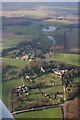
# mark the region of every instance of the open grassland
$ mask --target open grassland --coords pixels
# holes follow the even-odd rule
[[[27,60],[23,61],[22,59],[13,59],[5,58],[7,59],[3,58],[5,64],[8,64],[14,67],[12,68],[17,70],[15,71],[17,71],[21,68],[25,66],[25,65],[29,63],[29,61]]]
[[[73,78],[74,82],[79,82],[80,84],[80,77],[75,78],[74,79]]]
[[[47,109],[36,111],[29,112],[18,114],[17,113],[16,118],[58,118],[56,119],[61,118],[62,118],[62,114],[61,109],[60,107],[56,107],[56,108]],[[57,114],[58,114],[58,115],[57,116]]]
[[[11,26],[8,26],[3,29],[3,40],[2,49],[10,47],[14,47],[15,46],[22,41],[28,41],[29,42],[33,40],[33,39],[37,39],[41,41],[40,42],[42,43],[43,46],[46,41],[46,45],[49,46],[52,44],[52,41],[49,40],[46,36],[46,34],[45,36],[42,30],[44,28],[39,25],[43,24],[45,27],[46,25],[46,23],[42,22],[43,23],[37,22],[39,23],[35,22],[37,23],[32,23],[31,25],[25,26],[13,26],[15,27]],[[17,32],[21,32],[23,34],[16,35],[15,33]],[[7,34],[8,32],[8,36]]]
[[[22,81],[20,79],[16,80],[18,79],[16,79],[12,80],[6,81],[2,83],[2,99],[4,103],[8,108],[10,111],[10,105],[9,107],[10,103],[10,98],[11,100],[10,95],[10,91],[11,89],[20,85],[22,85]]]
[[[8,59],[10,58],[6,59],[8,58],[3,58],[4,63],[12,66],[12,68],[15,72],[14,75],[10,75],[13,76],[14,76],[15,79],[13,79],[7,80],[7,77],[6,80],[8,81],[3,81],[2,88],[3,97],[2,95],[4,103],[6,104],[9,109],[9,105],[10,95],[9,97],[10,89],[11,89],[20,85],[22,85],[22,80],[18,78],[17,77],[17,73],[19,70],[21,68],[27,64],[28,62],[29,61],[24,61],[20,59],[19,60],[13,59]],[[16,74],[15,75],[15,73],[16,73]]]
[[[46,88],[42,88],[41,90],[42,92],[46,92],[47,94],[51,92],[57,92],[55,91],[62,92],[63,92],[63,86],[54,86],[52,87]]]
[[[11,26],[5,27],[3,31],[3,42],[2,46],[3,48],[12,47],[16,46],[20,41],[30,41],[34,38],[38,38],[38,29],[36,24],[32,24],[29,26],[13,26],[15,27]],[[21,32],[24,34],[22,35],[18,35],[14,34],[17,32]],[[6,35],[7,31],[9,35],[7,37]]]
[[[3,36],[3,40],[2,44],[3,43],[2,45],[2,49],[10,47],[12,47],[16,46],[19,42],[24,41],[32,41],[34,39],[39,39],[43,45],[51,45],[52,43],[52,41],[46,37],[46,36],[42,30],[43,28],[53,26],[60,28],[54,32],[49,33],[52,35],[60,34],[60,35],[64,33],[64,32],[68,30],[67,28],[61,27],[59,26],[64,25],[68,23],[64,23],[62,20],[62,22],[58,21],[59,22],[55,21],[54,22],[52,21],[53,22],[47,21],[42,21],[38,22],[34,21],[36,22],[32,22],[32,24],[23,26],[16,26],[18,25],[14,26],[5,26],[3,29],[3,34],[2,38]],[[23,34],[16,34],[14,33],[19,32]],[[46,42],[46,44],[43,43]]]
[[[79,59],[80,55],[78,54],[71,54],[61,53],[57,53],[55,54],[53,59],[58,60],[56,61],[60,61],[68,64],[72,64],[78,66],[79,64]]]
[[[35,82],[39,83],[40,82],[44,82],[46,86],[47,85],[51,85],[51,81],[52,81],[56,84],[54,85],[62,85],[62,81],[61,78],[56,77],[54,74],[47,74],[42,76],[41,76],[35,79]]]

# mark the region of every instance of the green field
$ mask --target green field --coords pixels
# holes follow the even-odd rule
[[[62,81],[61,78],[59,78],[55,76],[53,75],[55,74],[46,74],[48,75],[44,75],[39,77],[35,79],[35,82],[39,83],[40,82],[45,82],[46,85],[51,85],[51,79],[55,84],[56,85],[62,85]]]
[[[2,48],[6,48],[15,46],[21,41],[30,41],[34,38],[37,38],[38,36],[37,24],[32,24],[29,26],[13,26],[15,27],[10,26],[6,27],[3,31],[3,41]],[[17,32],[18,32],[18,31],[23,33],[23,35],[16,35],[13,33]],[[9,34],[8,36],[4,35],[6,34],[7,31]]]
[[[78,78],[74,78],[73,81],[75,82],[79,82],[80,84],[80,77],[76,77]]]
[[[2,95],[3,99],[3,100],[7,107],[9,108],[9,103],[10,95],[9,97],[10,89],[16,87],[20,85],[22,85],[22,80],[15,76],[18,75],[14,73],[14,75],[13,75],[15,79],[7,80],[8,81],[3,81],[2,85],[2,89],[3,97]],[[11,59],[3,58],[3,60],[5,64],[8,64],[14,67],[11,68],[16,72],[18,72],[20,68],[21,68],[28,63],[28,61],[24,61],[20,59],[19,60],[13,59]],[[11,74],[11,76],[12,76],[12,75]],[[7,79],[7,78],[6,77],[6,79]]]
[[[63,92],[63,86],[52,86],[54,87],[46,88],[41,89],[41,91],[49,94],[50,92],[54,92],[52,93],[57,92]]]
[[[14,117],[18,118],[62,118],[62,115],[61,108],[59,107],[55,108],[47,109],[37,111],[29,112],[18,114]]]
[[[9,96],[10,92],[11,89],[20,85],[22,85],[22,81],[20,80],[16,80],[18,79],[14,80],[16,79],[12,80],[6,81],[1,84],[3,84],[2,87],[2,99],[4,103],[8,108],[10,111],[10,105],[9,107],[10,103],[10,94]]]
[[[58,31],[57,29],[55,32],[49,33],[53,35],[54,34],[58,34],[56,33],[63,34],[65,30],[66,31],[69,29],[62,27],[59,26],[64,25],[68,24],[63,22],[63,21],[61,22],[57,21],[59,22],[53,21],[55,22],[47,21],[42,21],[40,22],[35,22],[33,23],[32,21],[32,24],[25,26],[16,26],[18,25],[14,26],[5,26],[3,30],[3,40],[2,49],[10,47],[14,47],[15,46],[21,41],[32,41],[34,39],[40,39],[40,40],[43,44],[43,45],[47,46],[46,45],[48,46],[52,44],[52,40],[51,42],[46,36],[42,30],[43,28],[51,26],[59,27],[60,27]],[[21,32],[22,34],[23,35],[18,35],[14,34],[17,32]],[[46,44],[43,43],[47,42],[46,43]]]
[[[25,66],[25,65],[29,63],[29,61],[27,60],[23,61],[22,59],[13,59],[7,58],[3,58],[3,60],[5,64],[8,64],[14,67],[12,68],[18,71],[20,68],[21,68]]]
[[[32,41],[34,39],[40,39],[40,40],[43,44],[43,46],[45,41],[46,41],[46,45],[50,45],[49,44],[51,45],[52,41],[51,41],[46,37],[42,31],[43,28],[39,25],[42,23],[38,22],[39,23],[35,22],[37,23],[32,23],[31,25],[27,26],[13,26],[15,27],[11,26],[5,27],[3,31],[3,40],[2,49],[10,47],[14,47],[15,46],[21,41]],[[16,35],[15,32],[20,32],[24,34],[22,35]],[[47,24],[43,22],[42,24],[44,25]],[[8,34],[10,35],[5,35]],[[43,40],[44,38],[44,42]]]
[[[53,59],[57,60],[58,61],[64,62],[65,63],[74,65],[79,66],[80,66],[79,63],[79,59],[80,55],[76,54],[71,54],[61,53],[57,53],[55,54]]]

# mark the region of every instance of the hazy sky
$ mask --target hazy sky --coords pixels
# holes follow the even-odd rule
[[[0,0],[3,2],[79,2],[79,0]]]

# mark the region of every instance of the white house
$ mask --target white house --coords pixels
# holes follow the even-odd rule
[[[44,72],[46,71],[41,67],[41,71]]]

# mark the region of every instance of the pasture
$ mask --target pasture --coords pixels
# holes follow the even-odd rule
[[[27,64],[28,62],[29,61],[25,61],[18,59],[20,60],[12,59],[7,58],[9,59],[6,58],[3,58],[5,64],[8,64],[12,66],[12,68],[15,72],[15,73],[8,76],[9,75],[5,75],[5,79],[7,80],[3,81],[2,86],[2,91],[3,95],[2,93],[3,96],[2,97],[4,102],[9,109],[9,105],[8,107],[9,103],[8,98],[10,101],[10,95],[9,97],[10,89],[11,89],[20,85],[22,85],[22,80],[17,77],[17,73],[19,70],[21,68]],[[8,80],[8,79],[9,76],[13,76],[15,78]]]
[[[54,74],[48,74],[41,76],[35,79],[35,82],[39,83],[40,82],[44,82],[46,86],[47,85],[51,85],[51,81],[53,81],[55,85],[62,85],[62,81],[61,78],[56,77]]]
[[[50,46],[52,45],[52,41],[49,39],[47,37],[43,31],[41,30],[44,28],[49,26],[53,26],[58,27],[58,28],[59,29],[54,32],[48,33],[51,35],[56,35],[58,34],[61,35],[65,33],[63,32],[68,30],[68,29],[60,26],[62,25],[66,25],[67,23],[62,22],[64,21],[60,22],[58,20],[58,22],[56,21],[52,22],[43,20],[39,21],[33,20],[31,24],[29,25],[22,26],[24,25],[22,25],[18,26],[20,25],[12,26],[4,26],[3,29],[3,34],[2,39],[3,37],[2,45],[2,49],[16,46],[16,45],[22,41],[27,41],[29,42],[33,40],[34,39],[38,39],[39,43],[40,41],[43,46],[46,45],[45,48],[46,47]],[[14,34],[17,32],[22,33],[20,34]],[[45,43],[46,41],[46,44]]]
[[[57,118],[62,118],[62,114],[61,109],[60,107],[55,107],[57,108],[46,109],[37,111],[27,112],[19,114],[18,114],[14,117],[19,118],[54,118],[59,119]],[[57,114],[58,114],[58,115],[57,116]]]
[[[54,58],[56,61],[60,61],[65,63],[74,65],[78,66],[79,64],[79,57],[80,55],[78,54],[74,54],[60,53],[55,53],[53,60]]]

